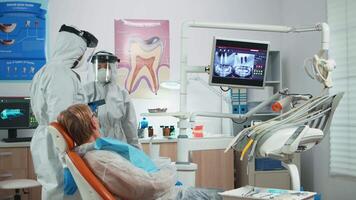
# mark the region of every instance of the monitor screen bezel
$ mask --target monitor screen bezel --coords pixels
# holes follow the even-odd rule
[[[209,85],[214,86],[222,86],[236,88],[258,88],[260,89],[265,87],[266,81],[266,77],[268,68],[269,50],[270,46],[270,42],[268,41],[251,40],[245,39],[234,39],[217,37],[213,37],[213,44],[211,54],[210,70],[209,81]],[[237,84],[235,85],[224,83],[219,83],[213,82],[213,77],[214,71],[213,73],[214,67],[215,52],[216,46],[216,41],[218,40],[222,40],[234,42],[242,42],[260,44],[267,45],[266,65],[265,66],[263,82],[261,86],[257,85],[256,86],[250,85]]]
[[[29,129],[30,127],[30,119],[29,119],[31,115],[31,107],[30,98],[28,97],[16,97],[6,96],[2,96],[1,95],[0,100],[6,99],[10,99],[12,100],[16,99],[20,100],[24,100],[28,101],[28,110],[29,108],[27,119],[28,119],[27,126],[21,126],[13,127],[9,126],[11,127],[5,127],[7,126],[0,127],[0,130],[18,129]]]

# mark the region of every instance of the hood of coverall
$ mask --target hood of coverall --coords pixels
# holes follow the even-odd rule
[[[80,58],[81,55],[82,57],[87,49],[87,45],[83,38],[80,37],[72,33],[61,31],[63,32],[58,32],[58,34],[56,42],[54,48],[54,52],[51,58],[50,57],[50,62],[61,62],[65,67],[72,68],[74,62]],[[80,66],[75,66],[78,67]]]

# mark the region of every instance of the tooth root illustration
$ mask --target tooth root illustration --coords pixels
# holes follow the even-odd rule
[[[145,80],[148,86],[152,92],[156,94],[159,88],[158,72],[161,59],[163,51],[163,45],[160,39],[156,37],[154,37],[149,40],[145,41],[141,39],[132,39],[129,44],[130,44],[130,63],[132,67],[127,79],[126,83],[126,87],[130,93],[134,92],[139,86],[141,81]]]
[[[149,85],[153,86],[153,92],[156,93],[158,84],[157,85],[157,80],[155,72],[153,68],[153,64],[155,59],[154,57],[146,58],[147,59],[140,57],[142,56],[137,56],[136,59],[136,66],[133,73],[132,74],[132,80],[129,87],[129,91],[132,91],[134,86],[134,83],[140,80],[137,80],[138,77],[145,77],[148,79]]]
[[[0,30],[6,33],[10,33],[15,29],[17,24],[15,23],[10,24],[4,23],[0,23]]]
[[[26,20],[25,25],[26,28],[29,28],[31,23],[31,21],[30,20]]]

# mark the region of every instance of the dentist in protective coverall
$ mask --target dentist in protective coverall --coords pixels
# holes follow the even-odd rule
[[[116,83],[117,73],[116,64],[120,61],[117,57],[111,53],[104,51],[99,51],[93,55],[91,61],[95,71],[95,80],[85,85],[85,89],[88,96],[89,102],[105,99],[105,104],[97,107],[97,114],[101,127],[100,129],[103,136],[114,138],[124,141],[140,149],[142,148],[138,141],[137,126],[137,120],[135,110],[132,102],[127,91],[120,88]]]
[[[54,146],[51,136],[47,131],[48,124],[56,119],[59,113],[71,105],[77,103],[85,103],[87,100],[82,86],[81,85],[79,77],[72,69],[80,66],[82,58],[88,47],[92,48],[96,46],[98,41],[93,35],[86,31],[79,30],[70,26],[62,25],[59,31],[56,42],[54,46],[54,53],[47,63],[35,74],[30,88],[31,104],[34,113],[39,125],[35,131],[34,135],[31,142],[31,150],[35,171],[37,175],[37,180],[42,184],[42,199],[45,200],[49,199],[53,200],[66,199],[70,197],[64,195],[64,170],[62,164]]]

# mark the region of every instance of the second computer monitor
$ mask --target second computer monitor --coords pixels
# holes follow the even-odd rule
[[[268,56],[269,42],[262,41],[238,40],[214,38],[212,57],[210,72],[210,84],[212,85],[232,87],[249,88],[249,87],[258,88],[264,87],[267,65]]]

